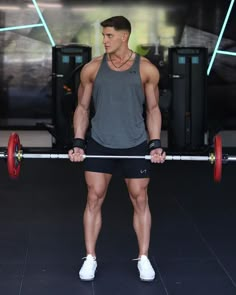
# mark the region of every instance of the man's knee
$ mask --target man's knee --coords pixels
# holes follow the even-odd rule
[[[100,208],[102,204],[106,194],[106,189],[105,187],[90,185],[88,185],[87,205],[88,207],[92,210]]]
[[[142,199],[146,199],[147,197],[147,191],[149,180],[147,179],[128,179],[127,181],[126,179],[127,186],[129,193],[130,197],[135,200]]]
[[[141,188],[139,189],[133,190],[130,192],[129,193],[131,200],[135,210],[138,212],[140,211],[141,212],[145,211],[146,207],[147,208],[148,203],[148,199],[147,190],[145,188]]]

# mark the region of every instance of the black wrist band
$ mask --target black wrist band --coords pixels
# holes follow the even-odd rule
[[[80,148],[84,150],[85,150],[86,146],[86,141],[84,139],[80,138],[74,138],[73,141],[73,148],[78,147],[76,148]]]
[[[154,140],[150,140],[148,145],[149,151],[151,151],[158,148],[161,148],[161,140],[159,139],[152,139]]]

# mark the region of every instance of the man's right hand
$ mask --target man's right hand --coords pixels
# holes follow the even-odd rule
[[[84,157],[85,153],[84,150],[80,148],[76,147],[72,148],[74,149],[70,149],[68,153],[70,161],[73,162],[81,162],[86,158]]]

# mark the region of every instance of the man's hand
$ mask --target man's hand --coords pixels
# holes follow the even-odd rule
[[[157,149],[153,149],[150,153],[151,157],[151,162],[154,163],[164,163],[165,161],[166,155],[165,151],[161,148],[155,148]]]
[[[84,156],[85,153],[83,149],[76,147],[72,148],[74,149],[69,150],[68,154],[69,156],[70,161],[73,162],[81,162],[85,159]]]

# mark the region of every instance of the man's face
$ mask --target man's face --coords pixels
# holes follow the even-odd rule
[[[125,32],[121,30],[118,31],[116,30],[112,27],[104,27],[102,31],[104,48],[107,53],[112,53],[118,50],[121,46],[123,42]]]

